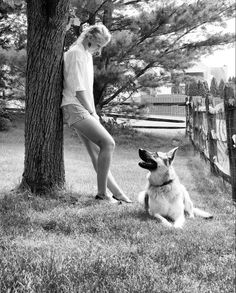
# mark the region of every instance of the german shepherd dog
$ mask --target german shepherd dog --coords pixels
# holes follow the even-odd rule
[[[191,219],[196,215],[208,219],[214,218],[211,214],[194,207],[186,188],[181,184],[172,165],[178,146],[166,153],[160,152],[150,152],[143,149],[139,149],[139,155],[143,162],[139,162],[139,166],[149,171],[147,177],[148,183],[145,190],[139,193],[138,201],[143,205],[148,213],[156,218],[167,227],[182,228],[185,221],[185,216],[188,215]]]

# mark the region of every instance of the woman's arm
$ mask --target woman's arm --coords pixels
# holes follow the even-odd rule
[[[94,111],[92,107],[88,101],[88,98],[86,96],[86,91],[76,91],[76,96],[79,101],[86,110],[89,110],[87,111],[91,114],[95,112]]]

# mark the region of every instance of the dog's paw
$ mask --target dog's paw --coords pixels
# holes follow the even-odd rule
[[[179,217],[174,223],[174,225],[173,223],[174,228],[178,229],[182,229],[185,222],[185,218],[183,217]]]
[[[145,205],[145,201],[146,191],[141,191],[138,195],[138,202],[143,205]]]
[[[172,226],[176,229],[183,229],[183,225],[175,224]]]

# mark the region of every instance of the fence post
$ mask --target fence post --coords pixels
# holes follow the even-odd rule
[[[188,120],[186,122],[187,124],[186,125],[188,133],[188,134],[190,141],[192,141],[193,127],[193,112],[192,101],[192,97],[191,95],[188,99],[188,106],[187,104],[188,112]]]
[[[192,138],[196,147],[197,147],[197,108],[195,104],[196,104],[196,99],[192,99],[192,113],[193,125],[192,123],[193,127],[193,136]]]
[[[208,130],[207,133],[208,141],[208,145],[210,164],[210,169],[213,174],[217,174],[216,171],[214,163],[215,159],[216,157],[217,159],[217,147],[216,128],[216,116],[215,114],[211,112],[209,94],[207,94],[205,100],[206,109],[207,119]]]
[[[228,152],[229,156],[230,172],[231,176],[232,194],[232,198],[235,203],[236,201],[236,99],[235,94],[232,88],[228,86],[225,86],[224,91],[224,97],[225,117],[226,121],[227,139]]]
[[[203,106],[203,98],[202,96],[200,100],[199,98],[198,105],[198,110],[199,120],[198,129],[199,135],[198,133],[199,138],[198,136],[199,142],[199,148],[200,152],[204,152],[203,135],[203,109],[201,109],[199,108]]]
[[[189,98],[190,97],[186,96],[185,101],[185,110],[186,122],[186,126],[185,135],[186,137],[189,136],[190,128],[190,108],[189,104],[190,104]]]

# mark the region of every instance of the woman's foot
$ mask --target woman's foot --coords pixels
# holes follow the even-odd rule
[[[123,194],[118,194],[120,195],[113,195],[113,197],[115,200],[122,201],[126,203],[132,203],[132,202],[127,196]]]
[[[111,196],[109,196],[105,194],[97,194],[95,197],[95,199],[100,200],[105,200],[109,202],[109,203],[120,204],[122,203],[118,200],[117,200]]]

